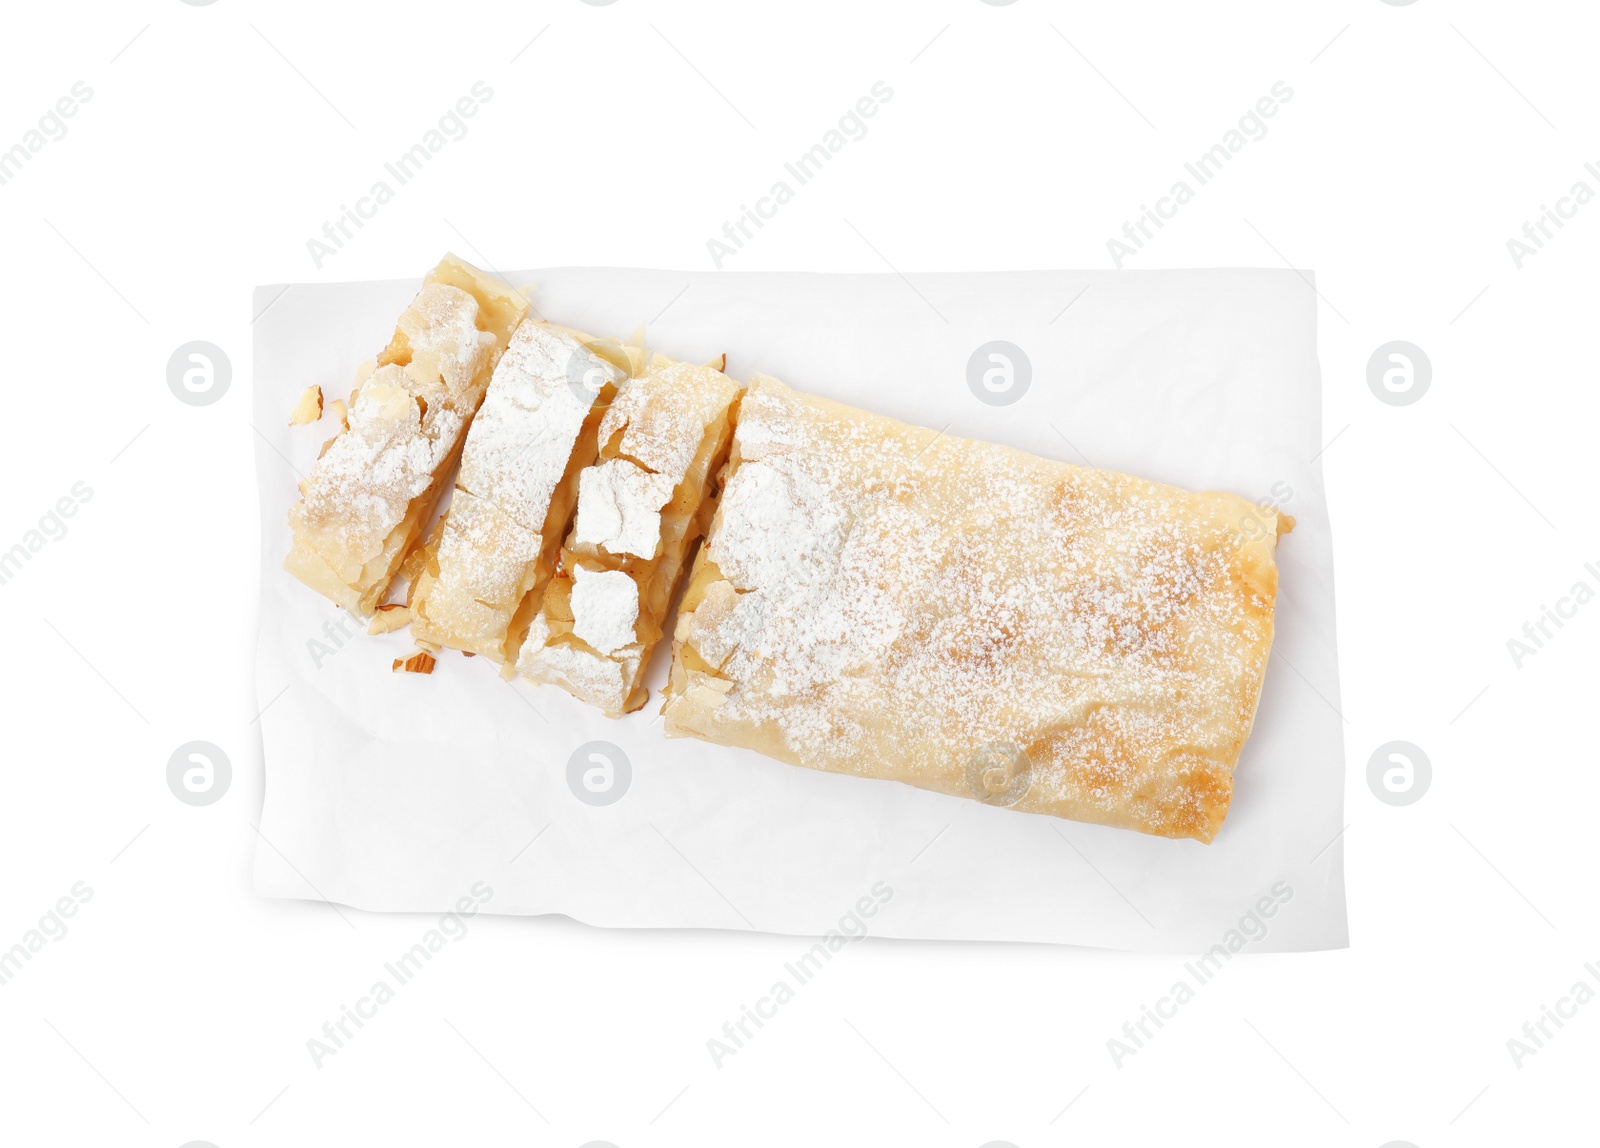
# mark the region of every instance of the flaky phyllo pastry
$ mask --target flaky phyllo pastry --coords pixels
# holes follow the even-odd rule
[[[578,473],[594,457],[599,420],[618,385],[628,377],[629,361],[619,350],[567,329],[530,319],[519,328],[495,371],[486,398],[468,436],[452,500],[421,560],[410,598],[412,633],[420,640],[485,656],[510,666],[552,571],[577,495]]]
[[[1185,490],[919,428],[801,393],[760,375],[744,388],[714,366],[698,366],[592,336],[525,316],[526,300],[447,256],[402,316],[389,347],[361,373],[343,431],[327,443],[293,511],[289,571],[339,604],[370,617],[402,569],[409,579],[406,605],[383,604],[373,634],[410,625],[420,651],[393,661],[396,672],[431,673],[444,646],[487,658],[505,675],[558,686],[614,718],[641,707],[652,650],[670,627],[673,657],[662,709],[667,736],[693,736],[823,771],[892,780],[1013,809],[1210,842],[1229,810],[1235,766],[1254,719],[1273,636],[1277,542],[1293,520],[1231,494]],[[290,420],[298,426],[325,416],[321,391],[310,387]],[[453,498],[424,546],[419,539],[459,458]]]
[[[640,683],[692,546],[704,532],[712,508],[711,485],[726,456],[740,387],[715,368],[682,363],[655,354],[612,400],[599,425],[597,461],[579,473],[576,515],[539,611],[533,616],[515,666],[518,673],[533,680],[559,685],[614,717],[641,707],[648,695]]]
[[[400,319],[388,347],[364,368],[348,404],[348,427],[329,441],[302,486],[302,500],[289,511],[293,539],[285,567],[309,586],[360,616],[372,615],[433,512],[494,367],[528,307],[520,295],[449,255],[432,271]]]
[[[720,505],[680,606],[664,714],[666,732],[750,749],[809,768],[906,783],[1011,808],[1210,842],[1228,810],[1235,764],[1253,721],[1273,634],[1276,539],[1292,522],[1230,493],[1193,493],[1115,473],[1049,461],[1010,448],[947,436],[800,393],[757,375],[742,400]]]

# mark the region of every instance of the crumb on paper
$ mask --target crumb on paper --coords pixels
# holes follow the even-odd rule
[[[409,657],[402,659],[396,658],[392,665],[392,672],[399,672],[425,674],[431,674],[436,664],[434,657],[425,651],[419,650]]]
[[[303,391],[291,413],[289,421],[289,426],[304,426],[316,421],[322,416],[323,400],[320,386],[314,384]]]

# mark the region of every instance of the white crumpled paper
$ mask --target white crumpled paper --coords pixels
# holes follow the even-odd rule
[[[284,425],[301,389],[316,382],[329,398],[347,396],[357,365],[383,347],[418,281],[260,287],[255,299],[254,406],[262,509],[261,626],[255,672],[267,779],[254,881],[264,896],[326,899],[369,910],[442,912],[481,880],[499,914],[564,914],[598,926],[739,929],[821,936],[881,881],[893,895],[869,923],[874,936],[1052,942],[1142,951],[1199,952],[1240,931],[1253,951],[1323,949],[1347,944],[1341,843],[1343,767],[1330,531],[1317,453],[1322,442],[1314,290],[1296,271],[1053,272],[854,276],[561,269],[510,275],[512,283],[535,283],[539,315],[599,335],[626,336],[644,322],[650,347],[697,362],[725,352],[734,378],[761,371],[797,387],[914,423],[1197,489],[1218,488],[1277,503],[1298,525],[1281,543],[1277,636],[1254,731],[1238,764],[1233,808],[1212,846],[1008,811],[887,782],[810,772],[743,751],[664,737],[657,713],[666,660],[655,659],[646,709],[613,722],[554,688],[502,682],[489,662],[444,651],[432,676],[391,673],[391,661],[413,649],[406,632],[376,637],[281,570],[289,539],[285,515],[329,428]],[[1022,348],[1033,369],[1027,391],[1011,405],[986,405],[968,387],[968,361],[980,346],[1001,339]],[[620,747],[632,769],[628,790],[609,806],[581,802],[568,785],[569,759],[594,740]]]

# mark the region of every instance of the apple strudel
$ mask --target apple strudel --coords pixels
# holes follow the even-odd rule
[[[1277,578],[1275,544],[1293,521],[1227,493],[1194,493],[1104,470],[1045,460],[1010,448],[947,436],[801,393],[757,375],[742,398],[721,500],[680,607],[664,711],[668,736],[694,736],[820,770],[893,780],[1014,809],[1210,842],[1231,803],[1233,769],[1253,721],[1272,641]]]
[[[412,632],[419,640],[483,655],[508,669],[554,567],[557,550],[573,511],[579,471],[595,456],[599,423],[608,402],[643,353],[598,340],[566,328],[531,320],[520,326],[496,369],[467,440],[451,503],[423,554],[410,599]]]
[[[654,355],[640,374],[626,382],[599,424],[599,459],[579,473],[576,515],[539,610],[532,618],[515,669],[530,680],[558,685],[614,717],[641,707],[648,693],[640,684],[692,546],[703,535],[715,504],[710,488],[727,454],[740,386],[714,367],[698,366]]]
[[[524,297],[449,254],[427,276],[419,293],[400,317],[388,347],[362,371],[348,405],[347,427],[326,443],[289,515],[293,537],[285,568],[315,590],[360,616],[371,617],[429,520],[498,359],[528,309]]]

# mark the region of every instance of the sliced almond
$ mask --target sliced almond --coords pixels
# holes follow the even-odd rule
[[[316,421],[322,416],[323,400],[320,386],[312,385],[304,390],[290,416],[289,426],[304,426]]]
[[[477,656],[475,651],[461,651],[463,657],[469,658]]]
[[[727,359],[726,352],[708,361],[705,365],[714,370],[725,373]]]
[[[333,399],[327,405],[327,413],[329,417],[339,422],[342,430],[349,430],[348,409],[346,402],[340,399]]]
[[[418,651],[406,659],[395,659],[392,665],[392,672],[431,674],[436,664],[435,659],[432,655],[424,651]]]
[[[375,615],[369,624],[368,633],[373,635],[392,632],[401,628],[408,624],[410,619],[410,609],[402,604],[392,603],[379,606]]]

